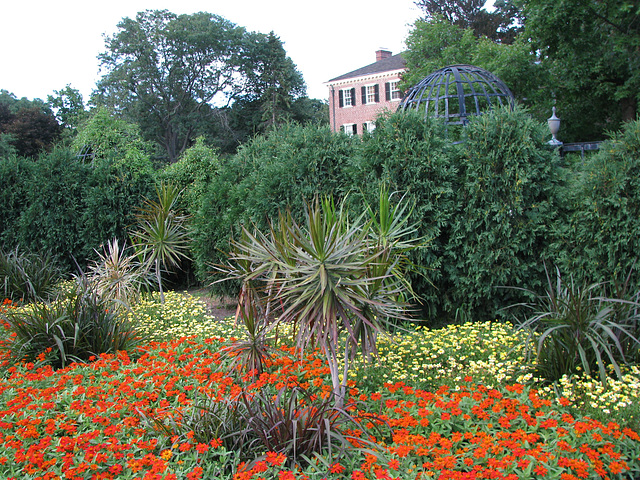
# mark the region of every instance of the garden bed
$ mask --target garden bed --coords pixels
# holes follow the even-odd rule
[[[603,397],[612,414],[596,416],[606,404],[580,405],[584,398],[567,398],[540,387],[517,367],[517,339],[509,325],[482,324],[455,326],[436,331],[420,329],[380,343],[381,358],[373,364],[360,363],[350,379],[347,411],[359,424],[336,425],[335,431],[350,443],[293,460],[289,449],[286,455],[255,441],[239,449],[230,448],[229,427],[194,415],[204,405],[235,405],[242,398],[285,395],[293,388],[305,389],[319,406],[330,395],[331,384],[322,355],[316,350],[300,357],[287,342],[281,342],[259,378],[229,368],[223,349],[240,333],[232,321],[211,321],[204,304],[189,295],[168,293],[165,306],[151,300],[134,311],[156,338],[131,354],[102,355],[90,364],[73,364],[62,370],[32,364],[5,365],[0,386],[0,477],[8,479],[146,479],[187,480],[216,478],[253,479],[457,479],[486,478],[525,479],[632,478],[640,472],[640,438],[631,428],[640,382],[638,372],[627,380],[625,406],[620,398]],[[288,407],[301,412],[305,405],[294,402]]]

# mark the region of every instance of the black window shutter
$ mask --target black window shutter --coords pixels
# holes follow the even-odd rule
[[[355,88],[352,88],[351,91],[351,97],[352,105],[355,106],[356,104],[356,92]]]
[[[362,87],[361,88],[361,93],[362,103],[363,105],[367,103],[366,92],[366,87],[364,86]]]
[[[380,102],[379,87],[379,86],[377,83],[374,88],[375,94],[375,102],[378,103]]]
[[[356,135],[357,135],[357,124],[353,124],[353,134]]]
[[[339,90],[339,106],[341,109],[344,105],[344,98],[343,91],[341,90]]]
[[[391,99],[391,95],[390,82],[386,82],[385,85],[385,97],[386,101],[390,101]]]

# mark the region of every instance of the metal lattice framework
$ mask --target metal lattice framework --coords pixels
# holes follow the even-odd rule
[[[430,117],[444,118],[446,125],[466,125],[470,115],[479,115],[497,105],[507,105],[513,108],[515,101],[513,94],[505,84],[496,76],[484,69],[470,65],[451,65],[438,70],[429,75],[407,92],[398,108],[403,111],[415,109],[424,113],[425,118]]]

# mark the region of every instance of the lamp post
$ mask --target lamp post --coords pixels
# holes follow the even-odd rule
[[[564,144],[556,138],[556,134],[557,134],[560,127],[560,119],[556,115],[556,109],[555,105],[552,109],[552,116],[547,120],[549,129],[552,135],[552,139],[547,144],[554,146],[559,146]]]

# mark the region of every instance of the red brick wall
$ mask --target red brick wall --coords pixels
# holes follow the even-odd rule
[[[329,84],[329,100],[330,124],[333,132],[339,132],[343,124],[357,124],[357,134],[363,134],[363,129],[362,124],[368,121],[375,121],[376,117],[385,110],[395,111],[400,103],[400,99],[396,100],[386,101],[385,92],[385,84],[390,81],[395,81],[400,79],[400,72],[386,74],[378,74],[370,76],[344,80]],[[363,105],[361,95],[361,87],[376,84],[377,84],[379,89],[379,102],[377,103]],[[343,89],[349,89],[355,87],[356,102],[355,106],[346,106],[341,108],[339,105],[339,91]]]

